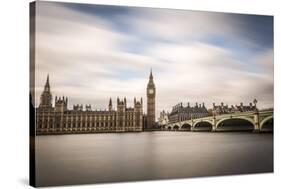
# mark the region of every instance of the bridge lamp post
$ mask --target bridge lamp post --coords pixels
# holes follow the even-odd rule
[[[254,99],[253,103],[254,103],[255,108],[258,109],[256,107],[257,101],[258,103],[257,99]]]

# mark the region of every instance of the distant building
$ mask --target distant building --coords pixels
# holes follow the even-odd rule
[[[181,121],[193,119],[209,116],[211,115],[206,108],[204,102],[201,107],[201,104],[196,103],[194,107],[191,107],[189,102],[185,108],[182,104],[183,103],[176,104],[178,105],[173,106],[171,113],[170,113],[168,118],[170,123],[180,122]]]
[[[169,123],[169,113],[164,111],[164,109],[161,113],[160,111],[160,117],[158,119],[158,125],[160,126],[164,126]]]
[[[230,114],[230,113],[245,112],[253,111],[257,110],[256,104],[258,100],[254,99],[253,103],[249,103],[249,105],[248,106],[243,105],[242,101],[240,104],[241,105],[230,105],[232,106],[224,105],[223,101],[220,105],[215,105],[215,103],[213,103],[213,110],[212,108],[213,115]]]
[[[83,105],[74,105],[72,110],[68,109],[68,98],[63,97],[55,98],[55,103],[53,107],[52,100],[52,96],[50,88],[49,79],[48,75],[44,90],[41,95],[39,107],[36,108],[36,133],[39,134],[66,133],[100,132],[115,132],[138,131],[143,131],[143,103],[142,98],[138,101],[134,99],[134,107],[127,107],[127,102],[125,97],[123,100],[117,98],[117,108],[116,111],[113,107],[111,97],[108,105],[108,110],[99,111],[91,109],[91,105],[86,105],[84,110]]]

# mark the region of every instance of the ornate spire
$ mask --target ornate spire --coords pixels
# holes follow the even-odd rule
[[[49,79],[49,75],[48,73],[47,78],[45,86],[45,90],[47,88],[50,88]]]
[[[109,111],[112,111],[112,99],[110,97],[109,104]]]
[[[152,67],[150,71],[148,86],[146,87],[148,88],[154,88],[155,87],[154,84],[152,71]]]
[[[49,73],[47,76],[47,79],[45,84],[43,93],[41,94],[40,101],[40,105],[38,106],[43,107],[52,107],[52,96],[50,90],[49,77]]]
[[[149,79],[152,80],[153,80],[152,68],[151,67]]]

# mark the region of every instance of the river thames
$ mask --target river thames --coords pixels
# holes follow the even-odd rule
[[[149,180],[160,179],[183,178],[206,176],[259,173],[268,172],[273,172],[273,134],[264,134],[240,132],[224,132],[220,133],[198,132],[159,132],[126,133],[116,134],[80,134],[70,135],[36,136],[36,181],[39,186],[64,185],[98,183]]]

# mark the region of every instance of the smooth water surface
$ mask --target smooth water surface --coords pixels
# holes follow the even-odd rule
[[[36,180],[38,186],[58,185],[81,184],[143,180],[193,177],[238,174],[273,172],[273,134],[237,133],[219,133],[197,132],[158,132],[154,132],[107,134],[88,134],[66,135],[40,136],[36,136]]]

